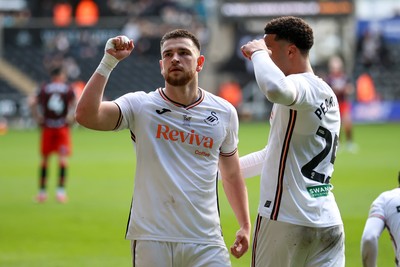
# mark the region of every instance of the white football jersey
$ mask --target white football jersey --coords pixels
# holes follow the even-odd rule
[[[295,103],[289,106],[274,103],[270,119],[271,129],[268,144],[266,148],[266,158],[261,175],[259,213],[263,216],[275,220],[300,225],[314,227],[325,227],[342,224],[341,216],[333,195],[330,180],[333,172],[340,129],[340,118],[338,102],[336,97],[332,90],[323,80],[311,73],[303,73],[286,76],[296,86],[298,94]]]
[[[122,117],[116,130],[129,129],[135,145],[137,158],[132,207],[126,237],[133,240],[151,240],[173,242],[213,243],[224,246],[219,217],[217,178],[219,156],[230,156],[236,152],[238,141],[238,119],[236,110],[229,102],[199,88],[200,95],[199,99],[189,106],[184,106],[169,99],[161,88],[149,93],[141,92],[129,93],[115,100],[121,111]]]
[[[370,208],[369,217],[375,217],[379,218],[383,220],[388,231],[389,232],[396,255],[396,259],[400,259],[400,188],[396,188],[382,193],[375,199]]]

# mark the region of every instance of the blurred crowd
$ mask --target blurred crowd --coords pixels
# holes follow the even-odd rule
[[[92,0],[31,0],[26,2],[26,6],[18,11],[2,12],[4,28],[15,26],[39,27],[44,28],[40,35],[42,50],[46,52],[43,61],[43,67],[47,71],[56,66],[63,66],[67,73],[68,77],[72,82],[80,79],[81,71],[76,59],[91,59],[102,53],[103,45],[105,41],[109,36],[117,34],[125,35],[134,40],[136,54],[159,54],[159,39],[165,32],[175,28],[183,27],[195,33],[202,45],[204,51],[209,39],[209,31],[207,26],[208,6],[213,0],[208,1],[194,0],[186,1],[180,0],[110,0],[106,1]],[[29,38],[20,38],[21,46],[30,46]]]

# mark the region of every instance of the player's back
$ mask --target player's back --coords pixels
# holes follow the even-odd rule
[[[74,93],[72,88],[69,84],[62,82],[49,82],[51,83],[44,84],[40,90],[38,96],[39,103],[41,107],[45,121],[45,125],[48,127],[56,128],[64,126],[66,122],[66,117],[69,111],[68,109],[70,103],[74,97]]]
[[[333,195],[330,191],[332,187],[330,184],[336,152],[338,137],[340,129],[340,117],[337,99],[331,88],[319,78],[312,74],[297,74],[288,76],[298,90],[298,98],[292,106],[287,106],[275,104],[273,108],[270,121],[271,129],[267,151],[267,157],[261,178],[260,204],[259,209],[261,214],[272,219],[307,226],[313,226],[324,227],[341,224],[341,217]]]

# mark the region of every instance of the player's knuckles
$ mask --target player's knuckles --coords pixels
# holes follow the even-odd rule
[[[129,44],[129,40],[130,41],[128,37],[123,35],[119,36],[118,36],[121,42],[121,43],[125,45],[125,44]]]
[[[105,48],[105,51],[112,49],[115,49],[114,38],[111,38],[107,40]]]

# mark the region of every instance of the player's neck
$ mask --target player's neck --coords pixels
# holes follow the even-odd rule
[[[297,57],[299,58],[296,58],[291,62],[290,67],[285,73],[286,77],[288,75],[294,74],[309,73],[314,73],[311,65],[308,59],[306,58],[300,57],[302,58]]]
[[[200,89],[199,91],[197,84],[196,87],[190,85],[182,86],[176,86],[166,85],[165,89],[164,87],[164,92],[167,96],[167,97],[175,102],[179,103],[186,106],[191,104],[197,101],[200,95]]]

